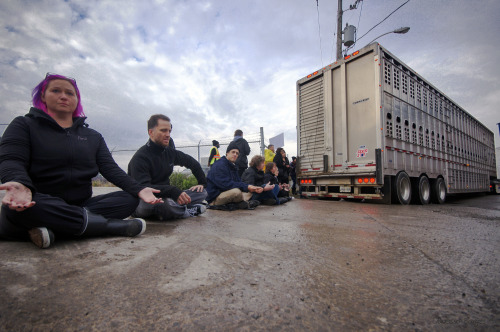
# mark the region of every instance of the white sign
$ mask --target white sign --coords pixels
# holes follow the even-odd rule
[[[275,149],[279,148],[284,146],[284,133],[282,133],[278,135],[269,139],[270,144],[274,145]]]
[[[368,152],[368,148],[367,150],[366,146],[363,145],[359,147],[357,152],[357,156],[355,157],[359,158],[366,157]]]

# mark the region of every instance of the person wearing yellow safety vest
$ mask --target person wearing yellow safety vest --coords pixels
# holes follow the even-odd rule
[[[265,164],[270,163],[268,162],[273,162],[273,160],[275,156],[275,148],[273,144],[269,144],[267,148],[266,148],[264,152],[265,156]],[[264,166],[264,170],[265,172],[265,168]]]
[[[218,141],[217,140],[213,140],[212,142],[213,146],[210,152],[210,155],[208,159],[208,167],[212,167],[210,166],[215,162],[220,159],[220,155],[218,149],[220,146]]]

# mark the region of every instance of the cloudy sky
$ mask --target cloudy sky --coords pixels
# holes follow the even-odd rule
[[[16,116],[26,114],[30,106],[31,90],[50,71],[76,78],[82,95],[82,101],[90,126],[103,134],[111,150],[136,149],[147,141],[146,122],[151,114],[162,113],[170,115],[174,127],[172,135],[178,145],[229,139],[237,127],[253,138],[264,128],[265,141],[281,132],[285,132],[285,148],[290,155],[296,154],[296,81],[335,60],[337,0],[331,0],[102,0],[1,0],[0,5],[0,124],[7,124]],[[411,0],[365,36],[364,34],[407,0],[365,0],[358,5],[358,9],[344,12],[344,21],[357,27],[360,39],[353,51],[364,46],[379,35],[403,26],[412,27],[406,35],[390,34],[380,38],[379,42],[479,120],[495,133],[496,145],[500,145],[496,123],[500,122],[500,19],[500,0]],[[344,0],[344,10],[355,1]]]

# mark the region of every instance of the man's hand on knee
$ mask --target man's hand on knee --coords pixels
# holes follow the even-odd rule
[[[203,192],[204,188],[204,186],[202,185],[196,185],[192,187],[189,190],[196,192]]]
[[[191,203],[191,199],[189,195],[185,192],[182,192],[179,197],[178,196],[177,203],[180,205],[186,205],[190,203]]]

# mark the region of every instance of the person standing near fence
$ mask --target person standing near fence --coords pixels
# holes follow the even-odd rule
[[[292,186],[291,190],[293,195],[297,194],[296,193],[296,184],[297,186],[296,179],[296,172],[297,158],[294,156],[292,156],[292,161],[290,164],[290,175],[292,182]]]
[[[240,178],[245,170],[248,168],[248,161],[247,157],[250,153],[251,150],[249,145],[247,141],[243,138],[243,134],[242,130],[238,129],[234,132],[234,136],[233,143],[234,141],[239,150],[239,155],[235,163],[238,169],[238,174]]]
[[[267,148],[266,148],[264,152],[265,158],[265,164],[270,163],[268,162],[273,162],[275,155],[275,148],[273,144],[269,144]],[[264,170],[265,171],[266,167],[265,165]]]
[[[213,146],[211,149],[210,154],[208,160],[208,167],[211,167],[213,163],[220,159],[220,154],[218,149],[220,146],[218,141],[217,140],[213,140],[212,142]]]
[[[145,218],[153,217],[162,220],[169,220],[196,216],[205,212],[206,208],[202,203],[207,196],[205,175],[199,163],[192,157],[178,150],[169,148],[171,125],[170,118],[162,114],[155,114],[147,121],[149,141],[135,153],[128,165],[128,173],[141,184],[150,186],[161,191],[158,196],[163,198],[164,203],[153,205],[140,204],[134,212],[134,216]],[[198,184],[184,191],[170,184],[170,177],[175,166],[182,166],[190,169],[197,180]]]

